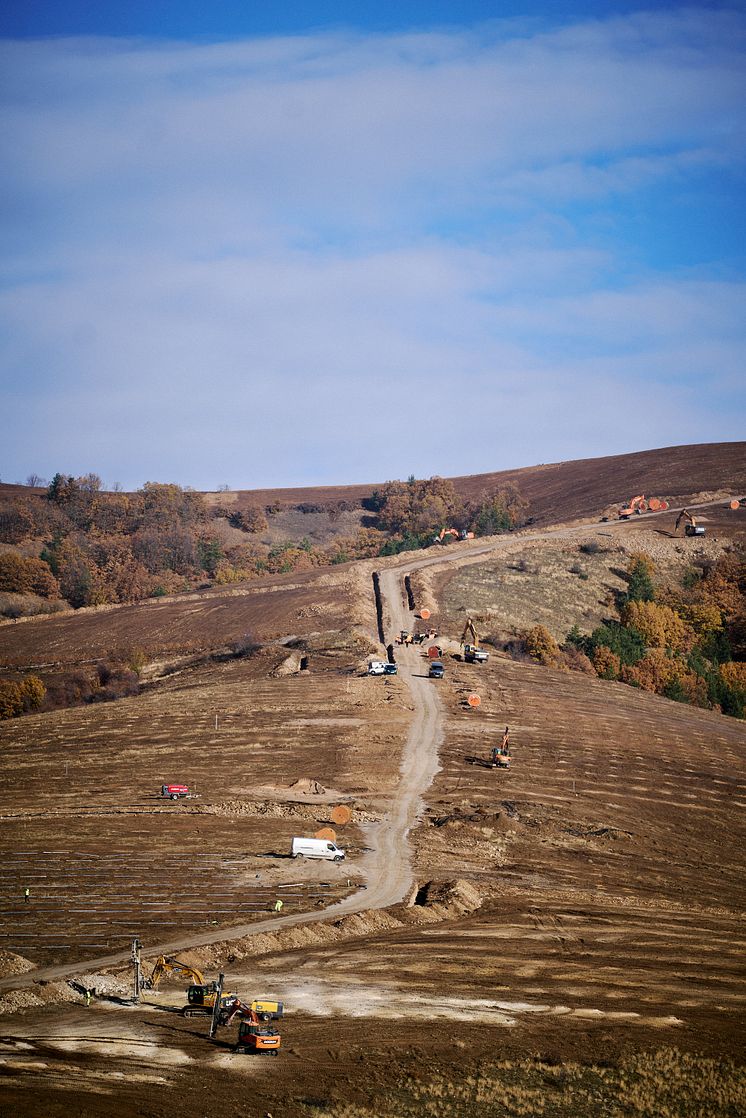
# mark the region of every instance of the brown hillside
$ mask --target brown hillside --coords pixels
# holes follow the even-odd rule
[[[569,461],[451,478],[457,490],[463,497],[476,498],[485,490],[514,484],[530,503],[529,514],[539,523],[551,523],[600,514],[607,506],[641,493],[687,501],[700,493],[723,491],[739,495],[746,490],[746,441],[679,446],[598,458]],[[264,506],[309,503],[324,505],[337,501],[361,501],[382,481],[365,485],[278,489],[244,490],[229,494],[208,494],[209,501],[226,505],[230,500]]]

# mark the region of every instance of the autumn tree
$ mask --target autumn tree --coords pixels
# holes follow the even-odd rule
[[[4,591],[25,594],[33,594],[50,599],[60,598],[60,585],[47,564],[38,558],[26,558],[11,552],[0,554],[0,591]]]
[[[551,666],[557,664],[559,656],[559,646],[550,632],[543,625],[537,625],[527,631],[525,638],[526,650],[531,657],[543,664]]]
[[[30,675],[21,680],[0,680],[0,719],[8,719],[39,708],[45,698],[46,690],[41,680],[36,675]]]
[[[693,640],[693,631],[673,609],[652,601],[633,600],[628,602],[622,607],[621,616],[623,624],[639,633],[648,647],[684,650],[691,647]]]

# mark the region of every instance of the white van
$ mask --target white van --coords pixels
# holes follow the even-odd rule
[[[371,660],[368,665],[368,674],[373,675],[382,675],[386,673],[386,667],[387,665],[385,661],[377,660]]]
[[[302,857],[323,859],[341,862],[345,857],[345,851],[337,847],[334,843],[324,839],[293,837],[291,844],[291,857],[296,858]]]

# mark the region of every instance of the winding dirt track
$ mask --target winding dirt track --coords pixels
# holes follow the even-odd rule
[[[401,763],[401,778],[392,800],[389,814],[383,822],[367,830],[372,850],[363,861],[362,868],[368,882],[367,889],[347,898],[325,910],[322,919],[335,919],[350,913],[387,907],[402,900],[412,888],[412,874],[407,835],[415,823],[422,806],[422,797],[438,770],[438,752],[442,737],[441,707],[436,687],[422,672],[422,659],[418,650],[402,647],[398,659],[400,675],[410,689],[414,704],[414,712]],[[477,561],[482,555],[501,550],[501,542],[493,539],[486,544],[460,546],[457,550],[427,558],[410,556],[407,561],[380,571],[380,582],[384,613],[391,633],[409,627],[411,615],[404,603],[403,579],[415,569],[447,564],[455,559]],[[153,946],[148,955],[167,954],[300,924],[320,921],[319,912],[305,912],[232,927]],[[126,963],[130,956],[126,951],[72,964],[41,968],[0,980],[0,991],[27,987],[39,980],[57,980]],[[523,540],[568,537],[593,530],[593,525],[586,525],[521,534]],[[607,524],[604,529],[623,528],[620,524]]]
[[[403,899],[412,887],[412,875],[407,836],[415,822],[422,805],[421,798],[438,769],[438,751],[442,734],[439,698],[430,680],[416,673],[423,661],[417,651],[407,647],[399,659],[400,674],[411,690],[414,703],[414,712],[401,763],[401,777],[385,820],[367,831],[372,851],[363,859],[362,868],[368,882],[367,889],[345,899],[325,910],[322,918],[336,919],[349,913],[386,907]],[[213,931],[149,948],[148,955],[168,954],[218,942],[308,922],[319,922],[319,912],[306,912]],[[74,964],[46,967],[0,980],[0,991],[27,987],[39,980],[57,980],[126,963],[130,952],[119,952]],[[410,561],[406,567],[390,569],[381,573],[381,588],[385,612],[394,631],[407,627],[402,587],[404,575],[421,563]]]

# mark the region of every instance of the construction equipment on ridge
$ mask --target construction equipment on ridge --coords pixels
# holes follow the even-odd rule
[[[464,660],[468,663],[482,663],[488,660],[489,654],[480,648],[479,643],[479,638],[472,619],[468,617],[460,640],[460,644],[464,650]],[[465,643],[467,636],[471,636],[471,643]]]
[[[632,498],[627,505],[619,509],[618,515],[619,519],[627,519],[634,514],[638,515],[647,511],[664,511],[668,509],[669,505],[667,501],[655,497],[646,499],[644,494]]]
[[[678,535],[680,527],[684,523],[684,532],[686,536],[694,536],[703,537],[706,533],[706,529],[698,525],[696,520],[687,509],[682,509],[677,518],[674,531],[674,535]]]

